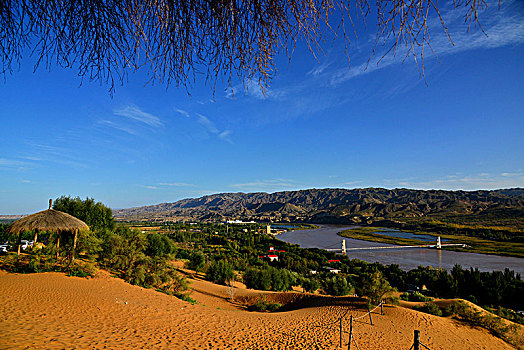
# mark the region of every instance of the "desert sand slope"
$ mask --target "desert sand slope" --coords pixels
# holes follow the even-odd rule
[[[0,272],[0,349],[103,349],[334,349],[338,348],[337,318],[343,311],[343,307],[332,304],[312,306],[297,310],[271,314],[242,311],[226,300],[225,287],[216,286],[203,281],[195,281],[193,297],[200,302],[194,305],[154,291],[130,285],[103,272],[93,279],[70,277],[57,273],[47,273],[23,275]],[[397,307],[387,307],[385,316],[374,315],[375,326],[371,326],[366,318],[355,322],[355,333],[360,349],[408,350],[412,343],[413,329],[422,330],[421,341],[433,350],[444,349],[511,349],[512,347],[482,330],[469,327],[449,319],[440,318]],[[362,315],[364,311],[352,310],[354,316]],[[246,293],[257,293],[246,290],[239,292],[239,298]]]

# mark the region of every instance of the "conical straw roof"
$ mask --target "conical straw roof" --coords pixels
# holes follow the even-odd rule
[[[20,234],[20,232],[37,230],[41,232],[48,231],[50,232],[84,230],[89,230],[88,225],[82,221],[66,213],[59,211],[50,208],[50,209],[39,212],[20,219],[16,221],[7,228],[7,232],[15,234]]]

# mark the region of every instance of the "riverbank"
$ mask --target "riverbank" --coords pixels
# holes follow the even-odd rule
[[[465,248],[457,247],[443,247],[442,249],[453,251],[493,255],[524,258],[524,243],[505,242],[483,239],[475,237],[459,235],[439,234],[431,232],[404,230],[401,231],[411,233],[415,235],[430,235],[436,238],[440,236],[444,240],[448,241],[445,243],[464,244],[470,246]],[[429,243],[425,240],[397,237],[393,237],[381,232],[390,229],[382,227],[356,227],[338,233],[338,235],[347,238],[394,245],[426,245]]]

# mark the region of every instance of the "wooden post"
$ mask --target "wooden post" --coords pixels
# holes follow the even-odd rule
[[[60,239],[60,230],[58,230],[57,233],[57,244],[56,249],[57,247],[56,259],[60,258],[59,257],[59,253]]]
[[[418,330],[414,330],[414,339],[413,350],[420,350],[420,331]]]
[[[373,323],[371,313],[369,308],[369,304],[368,306],[368,313],[371,325],[373,325]]]
[[[382,300],[380,305],[381,307],[381,315],[384,315],[383,310],[383,300]]]
[[[349,339],[348,350],[351,350],[351,343],[353,339],[353,316],[350,316],[350,326]]]
[[[76,248],[77,240],[78,229],[75,230],[73,245],[73,249],[71,262],[72,261],[74,261],[75,257],[75,252]]]
[[[340,336],[339,339],[339,347],[342,348],[343,346],[343,319],[342,317],[340,318],[339,327]]]
[[[19,232],[18,235],[18,242],[17,253],[18,257],[20,255],[21,245],[21,232]]]

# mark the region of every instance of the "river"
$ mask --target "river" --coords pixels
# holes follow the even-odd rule
[[[411,270],[421,265],[426,266],[440,267],[449,270],[457,263],[465,268],[477,268],[482,271],[504,270],[506,267],[524,276],[524,259],[520,258],[442,250],[422,248],[406,248],[404,249],[392,249],[348,251],[349,258],[355,258],[369,262],[378,262],[382,264],[398,264],[402,270]],[[277,238],[282,241],[299,245],[303,248],[340,248],[342,239],[346,239],[346,248],[393,246],[387,244],[339,237],[337,233],[356,226],[321,226],[317,229],[291,231],[278,235]]]

